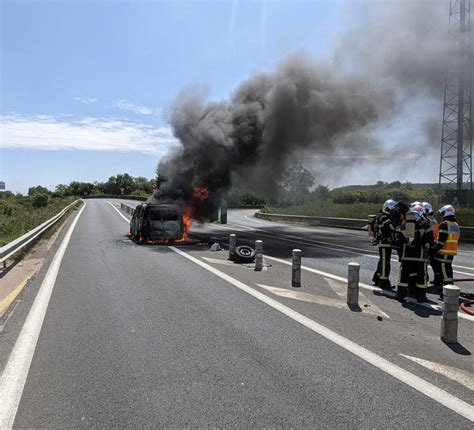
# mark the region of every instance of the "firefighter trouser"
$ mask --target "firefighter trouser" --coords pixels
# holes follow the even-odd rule
[[[426,262],[422,261],[418,261],[402,260],[400,264],[398,285],[398,289],[404,288],[415,287],[418,289],[426,290],[427,286],[427,266]]]
[[[391,267],[391,261],[392,247],[379,247],[379,259],[377,267],[376,274],[377,276],[380,281],[389,280],[390,273]]]
[[[434,284],[438,286],[452,284],[453,282],[453,270],[452,268],[453,256],[443,255],[438,254],[433,260],[433,269],[435,278],[434,279]]]

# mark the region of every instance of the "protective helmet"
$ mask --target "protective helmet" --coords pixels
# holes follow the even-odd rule
[[[453,206],[451,205],[444,205],[443,207],[439,209],[439,212],[443,218],[450,216],[454,216],[455,214],[455,210]]]
[[[432,215],[433,213],[433,209],[431,204],[427,202],[422,202],[421,204],[424,209],[424,213],[428,215]]]
[[[391,210],[395,208],[397,204],[397,202],[396,201],[392,199],[389,199],[385,201],[383,205],[383,209],[384,211],[389,210]]]
[[[414,201],[416,202],[411,203],[409,206],[410,209],[415,206],[420,205],[422,205],[422,203],[418,201]]]
[[[414,213],[417,220],[421,218],[425,212],[425,211],[422,205],[420,204],[418,204],[410,207],[410,211]]]

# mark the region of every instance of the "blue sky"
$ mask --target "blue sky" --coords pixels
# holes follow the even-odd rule
[[[304,51],[315,57],[330,58],[334,47],[349,18],[345,1],[132,1],[43,1],[1,0],[1,91],[0,180],[4,180],[9,190],[23,192],[37,183],[54,189],[55,185],[76,180],[105,180],[112,175],[125,172],[153,178],[157,162],[176,142],[166,121],[166,109],[182,89],[191,84],[199,84],[208,88],[210,99],[223,99],[229,96],[238,83],[255,72],[269,70],[289,54]]]

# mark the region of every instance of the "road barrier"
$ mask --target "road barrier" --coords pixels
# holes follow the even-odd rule
[[[307,216],[299,215],[295,215],[279,214],[256,212],[255,215],[256,218],[271,221],[284,221],[297,223],[301,223],[313,226],[321,226],[343,228],[361,230],[367,230],[368,226],[367,219],[340,218],[334,217]],[[474,227],[460,226],[461,232],[461,240],[474,241]]]
[[[56,215],[35,228],[16,239],[12,241],[0,248],[0,264],[2,264],[4,269],[6,267],[6,263],[9,258],[21,250],[27,245],[37,238],[58,221],[62,218],[67,211],[78,203],[81,200],[76,200],[61,211]]]
[[[350,306],[359,306],[359,280],[360,264],[353,262],[348,263],[347,296],[347,304]]]
[[[263,241],[261,240],[256,240],[255,243],[255,253],[256,251],[255,258],[255,271],[261,271],[263,267]]]
[[[298,249],[293,249],[292,252],[292,287],[301,287],[301,260],[302,250]]]
[[[441,325],[441,340],[447,343],[457,343],[458,323],[459,298],[460,292],[460,288],[454,285],[447,285],[443,287],[443,299]]]

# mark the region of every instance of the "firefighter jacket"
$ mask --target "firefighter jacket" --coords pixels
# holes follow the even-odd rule
[[[378,247],[384,247],[388,248],[392,246],[395,236],[396,227],[395,226],[392,218],[390,212],[380,211],[377,217],[378,231],[376,239]]]
[[[454,216],[450,216],[445,218],[439,226],[439,236],[437,240],[434,248],[437,252],[437,256],[447,256],[454,257],[457,253],[458,246],[458,242],[460,238],[460,229],[458,224]]]
[[[426,262],[429,257],[429,251],[434,247],[434,236],[433,231],[427,218],[422,218],[421,220],[417,220],[415,224],[415,238],[411,239],[404,237],[404,242],[401,250],[400,257],[401,261],[407,261]]]

